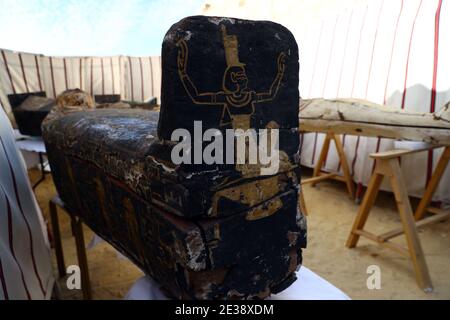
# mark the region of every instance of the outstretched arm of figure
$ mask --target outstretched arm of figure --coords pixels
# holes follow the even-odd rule
[[[190,97],[192,101],[196,104],[220,104],[224,104],[217,100],[221,100],[221,95],[217,93],[199,93],[196,87],[190,78],[187,73],[186,68],[188,57],[188,50],[186,42],[184,40],[180,40],[177,44],[179,48],[177,61],[179,77],[186,91]]]
[[[281,52],[278,57],[277,61],[278,67],[278,71],[276,76],[269,90],[270,91],[259,93],[257,95],[257,102],[261,102],[268,101],[274,99],[278,92],[279,87],[284,74],[285,68],[285,56],[286,56],[284,52]]]

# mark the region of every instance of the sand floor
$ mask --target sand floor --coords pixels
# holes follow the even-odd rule
[[[344,185],[339,182],[324,182],[314,188],[307,185],[304,189],[305,200],[309,212],[308,221],[308,247],[304,252],[304,265],[342,290],[353,299],[450,299],[450,221],[438,223],[420,230],[420,237],[434,288],[433,293],[424,293],[417,285],[410,260],[388,249],[382,248],[367,240],[361,239],[355,250],[346,248],[345,243],[358,207],[347,195]],[[102,243],[88,251],[88,262],[94,299],[122,299],[136,279],[144,274],[131,263],[122,257],[107,243]],[[379,234],[401,225],[392,195],[381,192],[365,228]],[[69,220],[66,214],[60,213],[60,221],[66,265],[76,264],[76,254],[74,240],[71,234]],[[49,174],[45,181],[36,190],[38,202],[46,218],[48,217],[48,201],[56,192]],[[372,265],[378,265],[381,271],[381,289],[368,290],[366,282],[368,277],[367,268]],[[79,292],[64,292],[64,297],[71,299],[81,298]],[[94,234],[85,226],[85,237],[87,244]],[[36,181],[39,174],[36,170],[30,170],[30,180]],[[405,244],[404,237],[399,237],[394,241]],[[305,178],[311,172],[306,169]]]

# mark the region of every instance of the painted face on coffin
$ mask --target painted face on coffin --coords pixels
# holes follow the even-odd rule
[[[223,89],[226,93],[230,93],[236,96],[241,95],[248,87],[248,78],[244,66],[231,66],[226,69],[224,78]]]

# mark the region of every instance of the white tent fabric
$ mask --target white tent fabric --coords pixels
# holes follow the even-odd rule
[[[302,98],[345,98],[352,97],[413,111],[430,112],[439,110],[450,98],[450,77],[448,77],[450,49],[450,2],[439,0],[289,0],[282,1],[267,0],[207,0],[201,14],[260,20],[271,20],[282,24],[292,31],[299,45],[300,63],[300,93]],[[356,182],[366,184],[372,172],[373,162],[369,157],[369,153],[393,149],[394,140],[351,136],[345,136],[344,141],[345,151]],[[409,195],[421,196],[432,171],[442,151],[439,149],[433,152],[406,156],[400,165],[406,177]],[[303,134],[301,152],[303,165],[313,167],[317,161],[324,138],[323,134]],[[448,167],[433,200],[450,201],[450,169]],[[339,171],[337,152],[333,144],[325,165],[325,171]],[[390,188],[385,184],[384,189]]]
[[[300,93],[303,98],[322,97],[326,98],[347,97],[359,98],[408,110],[426,112],[439,110],[450,98],[450,79],[447,75],[450,65],[450,39],[447,32],[450,28],[450,2],[441,0],[283,0],[206,0],[201,14],[276,21],[284,25],[292,31],[299,45],[300,59]],[[6,95],[15,92],[45,90],[48,96],[53,97],[65,89],[78,87],[92,94],[121,94],[123,99],[143,100],[155,95],[160,102],[161,76],[161,57],[51,57],[0,50],[0,100],[8,114],[10,110]],[[393,149],[394,140],[349,136],[344,136],[344,147],[356,183],[366,184],[372,172],[373,162],[369,157],[369,153]],[[439,149],[429,153],[425,152],[405,157],[401,164],[407,180],[408,191],[411,196],[421,196],[442,151]],[[313,133],[303,135],[301,146],[302,164],[311,167],[316,163],[325,136]],[[450,202],[450,168],[447,169],[433,199],[437,201]],[[336,149],[332,144],[325,166],[326,171],[340,171]],[[388,190],[386,183],[381,187]]]
[[[126,56],[104,57],[53,57],[27,53],[15,52],[8,50],[0,50],[0,99],[5,110],[9,114],[11,110],[8,102],[7,95],[13,93],[22,93],[40,91],[45,91],[48,97],[55,97],[64,90],[78,87],[92,95],[101,94],[120,94],[123,100],[144,101],[155,96],[160,102],[161,72],[161,60],[159,56],[135,57]]]
[[[0,300],[16,299],[49,299],[51,295],[54,281],[51,263],[50,250],[45,225],[39,208],[31,188],[26,171],[25,165],[15,142],[13,131],[4,111],[0,107]]]

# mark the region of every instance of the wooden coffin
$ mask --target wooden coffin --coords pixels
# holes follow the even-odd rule
[[[44,137],[55,184],[60,195],[68,208],[78,215],[96,232],[130,258],[161,285],[171,297],[197,299],[263,298],[282,290],[295,281],[295,273],[302,261],[301,251],[306,245],[306,221],[297,207],[300,175],[298,161],[298,123],[291,125],[283,116],[287,114],[298,114],[298,62],[297,47],[290,33],[277,24],[220,18],[194,17],[184,19],[171,28],[165,38],[163,46],[163,95],[161,111],[104,109],[76,112],[45,122]],[[261,164],[245,165],[214,163],[173,163],[171,153],[177,141],[171,141],[171,133],[180,125],[195,137],[192,121],[203,121],[203,130],[214,128],[221,132],[229,128],[249,124],[248,130],[259,126],[279,131],[280,164],[275,174],[261,175],[258,170]],[[272,92],[268,101],[246,101],[249,107],[245,110],[224,104],[217,117],[206,111],[206,105],[198,106],[183,82],[185,74],[174,68],[181,67],[181,56],[187,57],[185,49],[189,49],[195,62],[197,56],[191,52],[211,52],[212,58],[208,65],[215,68],[215,61],[227,70],[227,63],[234,64],[236,60],[227,61],[224,42],[230,34],[234,35],[233,42],[241,37],[253,45],[249,48],[239,46],[239,57],[255,70],[264,69],[260,77],[248,78],[248,86],[252,85],[252,93],[241,93],[258,100],[257,92],[264,92],[265,86],[276,79],[277,92]],[[213,78],[223,78],[224,70],[219,74],[196,74],[196,80],[200,87]],[[263,81],[269,60],[274,66],[269,81]],[[283,100],[286,90],[297,96],[293,99]],[[231,119],[225,125],[222,116],[227,111]],[[287,53],[284,59],[279,61],[280,51]],[[288,68],[292,68],[297,76],[293,78]],[[259,103],[264,110],[257,116]],[[264,40],[250,42],[252,37]]]
[[[450,145],[450,104],[448,103],[442,107],[442,109],[434,113],[424,113],[412,112],[386,106],[376,104],[365,100],[355,99],[302,99],[300,107],[299,121],[301,131],[326,132],[331,132],[337,134],[346,134],[368,136],[417,141],[421,141],[433,144]]]
[[[37,92],[33,93],[13,94],[8,96],[16,123],[21,134],[32,136],[42,136],[41,124],[50,111],[55,105],[54,99],[46,98],[45,92]]]

